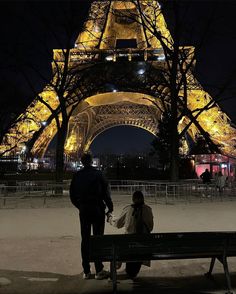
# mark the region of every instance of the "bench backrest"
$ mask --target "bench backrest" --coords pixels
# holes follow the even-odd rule
[[[94,236],[90,237],[90,262],[99,258],[105,261],[112,261],[115,252],[117,260],[127,261],[151,259],[149,260],[163,259],[194,258],[220,256],[225,252],[226,256],[236,256],[236,232],[195,232],[191,233],[185,232],[180,232],[178,233],[156,233],[139,235],[133,234]]]

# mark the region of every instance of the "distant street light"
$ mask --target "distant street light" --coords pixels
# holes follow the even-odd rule
[[[138,74],[141,75],[143,75],[145,73],[145,69],[142,68],[138,70]]]

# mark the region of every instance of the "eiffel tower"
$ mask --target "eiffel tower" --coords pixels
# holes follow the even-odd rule
[[[145,66],[152,61],[156,68],[165,66],[165,56],[160,42],[155,38],[143,27],[141,23],[130,19],[127,15],[134,10],[138,14],[137,7],[130,1],[94,1],[91,6],[88,18],[84,26],[84,30],[80,33],[70,54],[70,66],[79,67],[92,62],[101,64],[101,61],[108,65],[114,78],[113,82],[106,83],[106,90],[98,92],[84,98],[78,105],[70,119],[65,148],[65,154],[77,157],[80,152],[88,149],[95,138],[105,130],[118,125],[129,125],[142,128],[155,135],[158,131],[158,122],[161,116],[161,110],[154,103],[155,99],[147,89],[136,89],[135,79],[142,78]],[[57,131],[55,121],[50,119],[50,111],[40,102],[35,100],[28,107],[25,112],[21,115],[22,119],[5,135],[4,142],[0,147],[0,151],[9,150],[16,153],[21,153],[26,143],[36,134],[31,152],[35,157],[43,157],[50,143]],[[222,154],[230,156],[236,156],[236,130],[232,126],[229,118],[216,104],[214,107],[201,113],[197,119],[202,128],[209,134],[212,141],[219,146]],[[193,75],[188,75],[188,108],[192,110],[206,106],[212,99],[209,94],[204,91]],[[135,64],[136,74],[129,79],[126,75],[126,81],[119,85],[120,76],[119,72],[120,68],[117,64],[122,60],[128,64]],[[157,1],[151,1],[160,8],[160,12],[156,18],[156,25],[159,31],[168,41],[171,37],[170,32],[167,28],[163,14]],[[49,101],[52,109],[58,105],[57,97],[53,89],[47,86],[40,95],[45,101]],[[149,2],[144,0],[140,8],[142,12],[151,17],[152,12],[147,4]],[[193,123],[187,132],[193,140],[199,132]],[[61,49],[54,49],[54,59],[59,63],[63,58]],[[182,130],[186,124],[186,117],[180,121],[178,128]],[[67,102],[68,107],[72,106],[76,97],[70,97]],[[188,152],[188,147],[185,143],[184,152]],[[195,48],[189,46],[190,50]],[[128,70],[123,67],[123,71]]]

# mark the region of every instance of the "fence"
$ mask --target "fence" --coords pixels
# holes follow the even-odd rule
[[[230,183],[226,188],[225,186],[223,193],[219,193],[214,184],[205,185],[198,181],[186,181],[176,183],[168,182],[134,181],[123,180],[119,181],[111,181],[110,186],[112,197],[131,196],[135,190],[140,190],[144,193],[147,202],[172,204],[170,203],[187,202],[219,201],[236,199],[236,183]],[[0,184],[0,208],[8,208],[23,207],[27,205],[31,207],[46,206],[50,206],[55,204],[64,206],[69,204],[69,189],[70,181],[63,182],[63,184],[56,184],[52,182],[40,181],[25,181],[23,182],[17,182],[9,184]]]
[[[209,200],[210,201],[227,199],[231,200],[236,199],[236,184],[231,184],[224,188],[223,194],[219,192],[214,183],[209,185],[201,184],[203,183],[199,181],[183,182],[174,183],[170,182],[151,182],[127,181],[126,183],[122,182],[121,184],[113,183],[111,186],[112,194],[127,195],[127,194],[131,195],[135,190],[141,190],[147,198],[151,198],[156,202],[163,202],[168,203],[184,201],[185,202],[191,202],[196,201],[200,202]]]

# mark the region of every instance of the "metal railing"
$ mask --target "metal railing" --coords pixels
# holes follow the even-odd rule
[[[120,49],[116,48],[112,49],[88,49],[86,50],[82,49],[74,48],[70,50],[70,61],[75,62],[84,63],[99,62],[103,61],[110,62],[114,62],[120,59],[130,61],[154,61],[163,62],[165,61],[165,57],[164,53],[162,49],[155,49],[147,48],[149,49],[128,48],[124,48]],[[59,50],[54,50],[54,59],[62,62],[66,59],[61,49],[57,49]]]
[[[119,181],[110,181],[110,187],[112,196],[114,199],[120,196],[131,196],[135,190],[141,190],[145,196],[147,202],[171,204],[169,203],[187,202],[220,201],[227,200],[236,200],[236,182],[230,183],[224,188],[222,194],[218,191],[214,183],[206,185],[199,181],[186,181],[175,183],[170,182],[148,181],[140,181],[123,180]],[[46,206],[50,206],[54,204],[66,205],[70,203],[69,198],[69,191],[70,181],[66,181],[61,184],[55,184],[55,182],[37,181],[26,181],[22,182],[16,182],[10,185],[6,183],[0,184],[0,208],[12,208],[27,205],[31,207]]]

